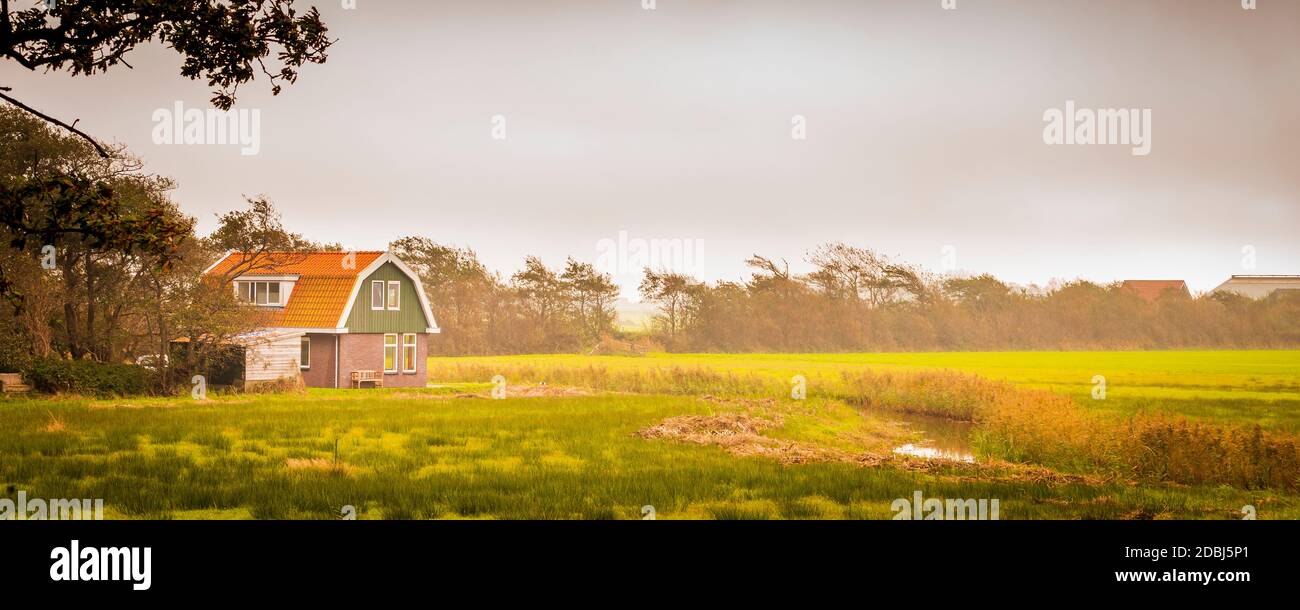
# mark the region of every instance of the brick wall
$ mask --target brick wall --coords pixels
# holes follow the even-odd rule
[[[310,369],[302,371],[304,381],[308,387],[317,387],[330,388],[334,387],[334,355],[335,335],[331,334],[310,333],[306,336],[311,338]],[[346,387],[346,382],[340,382]]]
[[[382,372],[384,367],[383,348],[383,334],[355,333],[339,334],[340,342],[339,377],[341,387],[350,387],[351,372],[357,370],[370,370]],[[424,387],[427,382],[427,334],[421,333],[416,335],[417,364],[415,373],[384,374],[384,387]],[[402,369],[400,342],[399,334],[399,369]]]

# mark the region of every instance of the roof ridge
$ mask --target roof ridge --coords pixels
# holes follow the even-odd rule
[[[227,253],[227,256],[234,255],[241,255],[246,256],[276,254],[299,255],[311,255],[342,254],[357,253],[378,254],[387,253],[387,250],[309,250],[305,251],[283,250],[271,250],[256,252],[247,252],[234,250]]]
[[[205,275],[239,270],[240,275],[255,276],[268,276],[288,274],[309,277],[357,279],[371,264],[392,256],[388,251],[367,250],[363,251],[308,251],[304,252],[286,251],[245,252],[230,251],[205,271]]]

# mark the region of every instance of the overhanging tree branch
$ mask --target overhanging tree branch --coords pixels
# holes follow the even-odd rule
[[[76,120],[73,124],[68,124],[56,118],[50,116],[32,108],[12,97],[0,92],[0,98],[29,113],[50,123],[63,128],[77,135],[92,145],[102,158],[109,158],[109,154],[107,150],[93,138],[75,127]],[[11,91],[10,87],[0,87],[0,90],[7,91]]]
[[[52,71],[66,70],[74,75],[91,75],[106,72],[119,64],[131,67],[124,56],[141,44],[157,40],[183,57],[180,74],[184,78],[206,80],[213,89],[212,104],[222,111],[231,109],[239,86],[261,74],[270,81],[272,94],[279,94],[284,83],[295,83],[301,66],[325,62],[332,40],[315,7],[297,13],[293,0],[163,0],[132,2],[117,0],[79,0],[75,3],[59,3],[56,7],[10,8],[10,0],[0,0],[0,60],[8,59],[32,71],[42,67]],[[69,124],[35,110],[7,95],[1,98],[47,122],[70,131],[90,143],[102,157],[111,154],[93,138]],[[267,66],[263,60],[273,56],[279,65]]]

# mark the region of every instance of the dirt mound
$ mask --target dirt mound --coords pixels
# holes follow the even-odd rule
[[[667,438],[702,444],[718,444],[725,439],[743,438],[760,435],[762,431],[782,426],[783,422],[771,420],[741,413],[728,413],[719,415],[703,416],[681,416],[669,418],[657,425],[638,432],[644,438]],[[765,437],[760,437],[765,440],[775,440]]]
[[[679,416],[666,419],[658,424],[638,431],[637,436],[646,439],[662,439],[695,444],[719,446],[730,454],[743,457],[757,456],[776,460],[787,465],[832,462],[853,464],[864,467],[875,467],[887,464],[893,467],[912,471],[940,473],[974,481],[1005,480],[1053,484],[1097,484],[1097,478],[1056,472],[1044,467],[1003,462],[967,463],[941,459],[850,451],[803,441],[784,440],[765,436],[763,432],[783,427],[781,414],[771,413],[761,417],[750,413],[738,412],[703,416]],[[727,399],[703,397],[711,402],[736,403]]]
[[[770,418],[741,413],[726,413],[709,416],[681,416],[669,418],[659,424],[639,431],[636,435],[646,439],[665,439],[696,444],[720,446],[732,455],[767,457],[788,464],[839,461],[875,465],[888,458],[867,454],[857,454],[804,442],[778,439],[762,435],[763,431],[782,427],[783,421],[779,414],[773,414]]]

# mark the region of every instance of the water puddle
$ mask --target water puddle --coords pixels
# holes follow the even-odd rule
[[[913,431],[921,434],[924,440],[895,447],[892,453],[917,457],[973,463],[975,460],[970,440],[974,424],[932,416],[902,413],[889,413],[887,417],[903,422]]]

